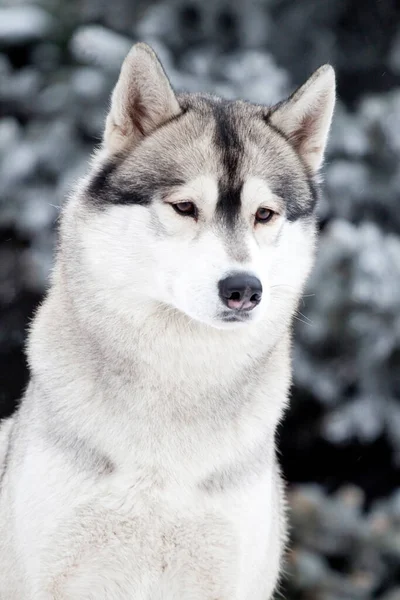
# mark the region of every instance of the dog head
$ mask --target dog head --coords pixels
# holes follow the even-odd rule
[[[81,259],[93,289],[117,298],[124,311],[134,310],[138,303],[157,302],[184,313],[191,318],[218,328],[233,327],[261,319],[276,309],[273,301],[279,290],[286,288],[293,296],[299,295],[313,260],[315,231],[315,210],[318,194],[317,174],[322,162],[334,106],[335,92],[334,70],[326,64],[287,100],[272,108],[236,101],[225,101],[209,95],[175,94],[155,54],[146,44],[136,44],[124,61],[119,79],[113,92],[102,147],[77,199],[80,207],[79,243],[82,253]]]

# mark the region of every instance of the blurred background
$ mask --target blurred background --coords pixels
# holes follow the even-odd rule
[[[337,70],[339,99],[325,169],[325,197],[319,208],[321,235],[317,262],[295,323],[294,384],[291,409],[278,435],[281,460],[288,483],[291,512],[291,550],[281,596],[293,600],[354,600],[363,599],[400,600],[400,59],[400,4],[395,0],[115,0],[8,0],[0,3],[0,418],[12,413],[28,378],[23,349],[27,325],[45,290],[52,263],[59,210],[73,182],[86,170],[88,155],[100,140],[108,99],[122,60],[134,40],[149,41],[161,58],[176,90],[203,91],[270,104],[282,99],[324,62],[331,62]]]

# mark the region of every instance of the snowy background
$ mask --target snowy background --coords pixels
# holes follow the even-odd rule
[[[269,104],[281,99],[322,63],[329,61],[337,68],[339,99],[325,170],[325,198],[319,208],[321,233],[318,259],[296,322],[295,377],[291,411],[279,433],[282,462],[290,487],[292,542],[283,596],[292,600],[360,600],[365,599],[400,600],[400,6],[396,0],[168,0],[162,2],[135,0],[42,0],[28,4],[20,0],[0,1],[0,417],[12,412],[28,377],[22,350],[30,315],[43,294],[52,260],[58,211],[73,181],[86,169],[88,155],[100,138],[108,99],[124,56],[134,40],[148,41],[157,50],[177,90],[207,91]]]

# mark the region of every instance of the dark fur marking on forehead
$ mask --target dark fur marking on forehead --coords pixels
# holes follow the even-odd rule
[[[110,205],[135,205],[146,206],[150,204],[152,198],[156,192],[164,189],[182,185],[183,181],[171,177],[166,173],[158,173],[154,172],[146,174],[146,176],[139,179],[132,176],[132,180],[127,180],[125,176],[118,177],[118,168],[123,160],[119,159],[106,162],[98,172],[94,176],[90,182],[87,190],[88,196],[93,204],[98,207]]]
[[[214,103],[212,108],[215,121],[214,143],[219,150],[226,173],[230,177],[235,177],[238,168],[240,156],[243,151],[243,144],[239,138],[235,124],[232,110],[229,103],[223,101]]]
[[[227,225],[233,226],[237,219],[241,206],[241,201],[242,183],[236,186],[233,182],[218,181],[218,200],[216,210],[217,214],[224,219]]]
[[[238,135],[231,103],[222,101],[212,103],[212,110],[215,121],[214,142],[220,154],[223,170],[222,180],[218,182],[219,193],[219,197],[217,205],[217,213],[224,218],[227,223],[231,225],[235,222],[241,207],[241,192],[243,183],[239,179],[238,173],[244,149],[243,144]]]

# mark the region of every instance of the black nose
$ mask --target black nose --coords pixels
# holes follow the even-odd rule
[[[262,295],[262,285],[259,279],[254,276],[244,273],[238,273],[219,281],[218,285],[220,298],[229,308],[239,310],[252,310],[260,302]]]

